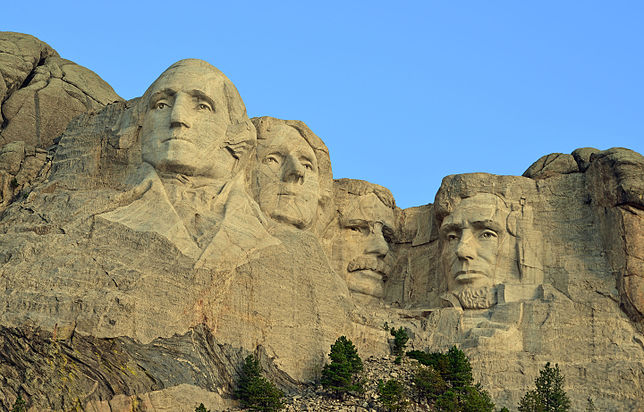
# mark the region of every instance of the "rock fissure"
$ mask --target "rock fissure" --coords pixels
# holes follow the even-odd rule
[[[13,77],[21,79],[11,91],[11,111],[5,103],[0,152],[0,293],[4,299],[0,322],[0,408],[8,409],[20,392],[36,410],[58,410],[72,406],[96,411],[157,410],[157,404],[176,411],[201,401],[211,411],[236,407],[232,392],[245,355],[255,353],[268,377],[289,392],[288,410],[377,409],[374,378],[407,379],[409,362],[391,368],[389,327],[403,327],[409,334],[408,347],[441,353],[455,345],[464,348],[497,406],[515,406],[546,360],[560,365],[569,380],[569,395],[576,406],[592,396],[601,410],[637,410],[643,408],[641,392],[644,363],[642,338],[644,299],[642,228],[644,158],[628,149],[578,149],[572,153],[541,156],[521,177],[473,173],[445,177],[432,204],[401,210],[388,189],[366,181],[333,178],[329,152],[322,139],[300,121],[261,117],[249,119],[235,86],[218,70],[202,60],[180,60],[158,78],[142,98],[124,102],[91,71],[57,57],[32,37]],[[332,344],[341,334],[351,339],[367,363],[368,395],[342,403],[322,397],[316,387],[306,385],[318,378]],[[204,118],[183,101],[198,88],[227,109]],[[170,130],[169,109],[142,103],[162,90],[173,90],[168,103],[180,107],[184,120]],[[17,45],[22,37],[0,33],[0,44]],[[185,134],[197,149],[178,144],[173,133]]]

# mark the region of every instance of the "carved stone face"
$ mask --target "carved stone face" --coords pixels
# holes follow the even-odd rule
[[[316,157],[312,148],[296,129],[288,125],[275,123],[270,129],[263,133],[257,147],[258,161],[256,175],[256,181],[258,193],[258,202],[262,210],[274,220],[304,229],[310,226],[317,212],[319,196],[318,166]]]
[[[393,234],[394,213],[392,209],[383,204],[375,194],[371,193],[364,196],[356,196],[355,205],[342,211],[339,222],[339,233],[333,238],[332,253],[335,269],[337,273],[344,276],[351,291],[354,295],[381,299],[384,295],[384,283],[391,269],[389,243]]]
[[[466,295],[470,298],[477,298],[472,293],[481,295],[480,299],[485,299],[483,291],[495,284],[497,264],[501,244],[506,236],[506,222],[509,212],[499,197],[488,194],[479,194],[472,197],[463,199],[452,213],[445,218],[440,229],[443,244],[441,258],[443,272],[447,279],[448,290],[457,294],[469,289]]]
[[[230,122],[226,103],[224,99],[223,75],[215,69],[209,70],[207,66],[187,62],[170,69],[160,76],[146,93],[149,97],[141,131],[142,153],[143,160],[149,163],[159,171],[214,178],[229,178],[236,160],[224,146],[227,127]]]

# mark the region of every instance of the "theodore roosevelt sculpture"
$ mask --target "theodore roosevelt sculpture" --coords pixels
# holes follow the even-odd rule
[[[364,181],[349,179],[339,179],[334,182],[334,200],[337,210],[337,225],[332,227],[331,258],[336,272],[345,279],[354,299],[363,304],[378,304],[384,296],[384,283],[390,273],[393,259],[390,252],[390,245],[394,231],[394,211],[395,205],[393,197],[386,188]]]
[[[185,255],[195,259],[195,265],[214,264],[219,268],[239,265],[251,251],[277,242],[265,231],[263,215],[245,190],[245,177],[256,140],[255,129],[247,116],[244,104],[235,87],[225,75],[208,63],[200,60],[188,59],[173,64],[151,85],[139,102],[137,109],[142,120],[139,133],[142,163],[134,179],[134,191],[140,193],[139,198],[125,206],[100,216],[106,219],[123,224],[134,230],[155,232],[165,237]]]

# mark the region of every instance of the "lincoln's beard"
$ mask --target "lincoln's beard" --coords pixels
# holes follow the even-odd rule
[[[484,309],[489,308],[497,303],[496,291],[495,287],[486,286],[478,288],[465,288],[457,292],[456,295],[464,309]]]

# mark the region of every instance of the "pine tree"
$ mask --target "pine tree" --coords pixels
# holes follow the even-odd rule
[[[203,403],[199,403],[201,404],[195,408],[195,412],[211,412],[208,408],[207,410]]]
[[[379,399],[383,406],[390,411],[402,411],[406,410],[408,403],[406,396],[406,391],[404,386],[402,383],[395,379],[388,380],[385,384],[381,378],[378,383],[378,391]]]
[[[473,383],[472,369],[469,360],[462,350],[458,349],[455,345],[447,351],[448,371],[444,379],[450,383],[454,389],[458,390],[472,385]]]
[[[446,391],[448,387],[447,384],[436,370],[430,366],[421,366],[416,370],[413,381],[416,394],[419,399],[424,399],[428,401],[434,401],[439,396]]]
[[[274,412],[283,408],[282,398],[284,397],[284,393],[273,384],[263,377],[259,361],[255,356],[249,355],[245,360],[240,377],[236,394],[242,407],[255,411]]]
[[[329,355],[331,363],[324,366],[322,373],[321,382],[324,388],[330,390],[339,396],[349,392],[361,392],[363,384],[356,375],[363,370],[363,364],[353,343],[344,336],[340,336],[331,347]]]
[[[28,409],[26,407],[26,403],[22,398],[20,394],[19,394],[13,406],[12,407],[11,412],[24,412]]]
[[[406,345],[409,339],[409,336],[406,330],[402,327],[396,330],[393,326],[390,330],[390,334],[394,337],[394,345],[393,354],[399,357],[403,356]]]
[[[553,369],[548,362],[540,372],[540,376],[535,379],[535,389],[527,392],[521,400],[518,406],[519,412],[564,412],[570,410],[570,401],[567,395],[563,389],[564,379],[556,363]]]

